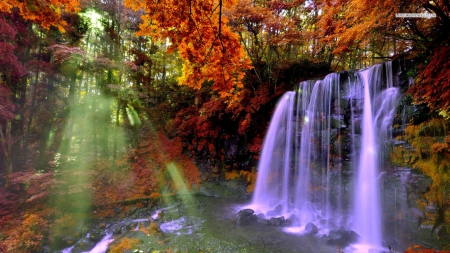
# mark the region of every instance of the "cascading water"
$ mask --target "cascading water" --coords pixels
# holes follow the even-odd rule
[[[355,223],[355,230],[361,237],[361,243],[371,245],[381,246],[381,223],[378,191],[378,168],[377,149],[375,139],[375,132],[372,113],[372,104],[370,94],[370,85],[368,81],[370,70],[365,70],[360,73],[364,84],[364,106],[363,111],[362,134],[360,157],[358,172],[358,177],[355,190],[356,195],[354,207]]]
[[[310,81],[300,83],[297,94],[289,92],[282,97],[276,109],[265,138],[258,169],[258,177],[251,207],[258,213],[263,213],[268,216],[295,215],[293,226],[298,227],[300,232],[309,222],[315,224],[323,233],[341,227],[356,231],[361,237],[359,244],[371,245],[368,248],[381,248],[382,244],[380,205],[379,201],[380,167],[384,142],[390,138],[390,131],[399,94],[399,89],[394,87],[392,63],[388,62],[359,72],[346,72],[329,74],[323,80],[314,82]],[[344,138],[351,142],[351,147],[346,147],[346,154],[342,154]],[[348,178],[343,178],[342,165],[344,161],[352,167],[343,174]],[[342,186],[344,180],[348,181],[349,174],[354,176],[354,183]],[[350,206],[349,196],[354,195],[353,207]],[[342,218],[349,215],[350,219]]]
[[[354,217],[354,224],[353,228],[361,237],[359,242],[362,246],[362,251],[366,251],[371,248],[382,248],[382,222],[380,206],[379,188],[381,176],[379,170],[380,160],[379,156],[383,156],[383,142],[387,140],[389,131],[393,121],[398,95],[398,88],[393,88],[392,71],[392,66],[390,62],[388,64],[382,65],[377,65],[367,70],[359,72],[364,91],[363,98],[364,103],[363,107],[362,130],[361,147],[355,191],[355,199],[353,215]],[[385,81],[383,78],[383,70],[385,71]]]
[[[266,212],[279,204],[283,207],[281,212],[286,213],[288,208],[289,190],[290,160],[291,158],[292,140],[291,136],[292,132],[292,121],[295,96],[295,92],[288,92],[281,98],[275,111],[267,135],[271,137],[265,139],[260,161],[259,170],[265,172],[258,176],[253,200],[257,205],[256,209],[262,212]]]
[[[293,92],[288,92],[281,98],[275,111],[265,139],[258,169],[259,173],[254,194],[252,208],[269,216],[294,214],[296,218],[295,225],[301,227],[317,218],[324,219],[326,228],[332,215],[329,199],[330,195],[330,174],[332,169],[330,164],[331,158],[330,149],[332,120],[341,117],[332,114],[335,106],[339,106],[339,74],[330,74],[323,80],[315,82],[308,81],[300,83],[297,95]],[[320,173],[313,173],[311,168],[320,168]],[[309,188],[319,188],[320,192],[311,192]]]

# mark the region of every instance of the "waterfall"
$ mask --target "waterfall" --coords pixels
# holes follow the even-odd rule
[[[362,238],[361,242],[365,244],[381,246],[381,224],[378,188],[378,165],[376,141],[374,125],[372,113],[372,103],[370,95],[370,85],[368,81],[370,70],[365,70],[360,73],[363,80],[364,88],[364,104],[363,111],[362,134],[360,157],[358,169],[358,177],[355,190],[355,209],[354,213],[355,217],[355,230]]]
[[[292,150],[292,126],[295,95],[295,92],[287,92],[280,100],[274,113],[264,142],[258,169],[261,172],[257,179],[253,201],[256,205],[254,208],[262,212],[266,212],[276,206],[281,205],[284,213],[288,210],[289,191],[289,180],[291,169],[290,162]]]
[[[382,244],[382,220],[380,208],[379,189],[381,174],[380,168],[384,144],[392,137],[391,128],[399,95],[399,89],[394,86],[394,75],[392,63],[388,62],[357,72],[330,73],[322,80],[301,82],[296,92],[287,92],[280,100],[275,111],[265,138],[258,168],[258,176],[251,206],[256,212],[270,217],[283,215],[296,218],[293,226],[303,228],[309,223],[315,224],[323,233],[341,227],[349,230],[353,230],[361,236],[360,244],[370,245],[371,248],[380,248]],[[342,143],[346,140],[352,144],[345,147],[345,153]],[[343,169],[344,160],[351,168]]]

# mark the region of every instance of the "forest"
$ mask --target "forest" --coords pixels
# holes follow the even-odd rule
[[[0,0],[0,252],[55,252],[71,245],[86,234],[89,222],[124,217],[134,210],[154,206],[181,192],[198,192],[201,187],[235,181],[243,184],[249,196],[254,191],[264,138],[277,102],[285,92],[295,90],[300,82],[325,77],[328,73],[362,69],[387,61],[407,62],[409,86],[405,88],[401,103],[412,105],[404,133],[396,138],[410,146],[394,146],[389,155],[392,165],[409,168],[430,178],[432,182],[421,196],[418,206],[436,205],[436,213],[426,219],[434,228],[443,224],[439,237],[450,234],[450,56],[450,0],[322,0],[35,0]],[[160,239],[154,251],[138,251],[137,239],[128,239],[115,244],[108,252],[194,252]],[[450,244],[427,245],[411,242],[405,252],[443,252],[450,249]],[[153,223],[141,229],[160,238],[161,231]],[[429,13],[428,17],[399,17],[398,13]],[[211,248],[208,252],[235,252]]]

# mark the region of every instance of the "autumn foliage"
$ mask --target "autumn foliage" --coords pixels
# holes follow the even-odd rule
[[[61,31],[65,31],[64,26],[68,24],[64,19],[63,21],[61,14],[64,12],[75,12],[80,10],[79,7],[80,4],[78,0],[55,0],[33,1],[9,0],[5,0],[0,2],[0,12],[5,12],[10,13],[14,8],[18,9],[20,14],[24,19],[29,20],[38,24],[45,28],[49,28],[52,26],[57,28]]]
[[[417,104],[426,103],[431,109],[439,112],[447,118],[450,117],[450,91],[449,87],[450,73],[450,64],[447,60],[450,56],[450,49],[449,40],[446,40],[444,45],[436,48],[432,51],[430,62],[419,64],[420,71],[417,77],[417,84],[411,87],[409,91],[413,96]]]
[[[212,89],[222,97],[232,99],[237,97],[243,86],[244,71],[250,68],[249,62],[236,34],[232,32],[227,24],[228,20],[223,14],[223,8],[232,6],[233,2],[228,0],[214,1],[156,1],[141,0],[139,1],[125,1],[125,5],[137,11],[142,9],[145,14],[141,16],[142,22],[139,26],[140,30],[137,35],[146,35],[163,40],[170,39],[171,44],[169,51],[177,49],[184,62],[182,75],[179,79],[179,83],[198,89],[208,82],[212,82]]]
[[[194,190],[205,182],[226,179],[242,180],[252,191],[256,175],[255,168],[272,112],[279,97],[287,90],[293,90],[299,81],[321,77],[333,70],[365,67],[379,61],[404,57],[420,62],[410,93],[417,104],[422,103],[445,117],[407,128],[405,137],[416,150],[405,160],[405,149],[397,148],[393,154],[394,158],[429,175],[435,181],[426,199],[447,206],[449,154],[448,126],[449,102],[449,5],[448,0],[424,1],[379,0],[371,1],[345,0],[307,1],[257,0],[157,1],[145,0],[103,1],[52,0],[0,0],[0,188],[0,252],[40,252],[44,244],[55,246],[64,234],[71,233],[79,236],[87,231],[76,226],[90,217],[110,217],[116,215],[112,210],[116,206],[126,211],[133,205],[139,207],[156,203],[165,195],[174,195]],[[396,17],[395,13],[419,13],[437,14],[435,19],[405,19]],[[136,241],[124,240],[117,244],[117,252],[130,248]],[[440,131],[439,139],[433,131]]]
[[[450,251],[444,251],[446,250],[441,251],[433,249],[428,249],[420,245],[413,245],[415,246],[408,247],[405,253],[449,253]]]

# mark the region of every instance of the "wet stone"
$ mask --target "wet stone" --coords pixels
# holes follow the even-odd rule
[[[270,218],[269,223],[272,226],[280,226],[284,225],[285,220],[284,216],[280,216],[282,217],[276,217]]]
[[[285,220],[285,226],[291,226],[298,225],[300,222],[300,220],[296,215],[292,214]]]
[[[283,209],[282,205],[277,205],[274,209],[275,214],[277,215],[281,215],[282,213],[282,209]]]
[[[91,232],[90,232],[88,237],[91,241],[96,242],[98,242],[103,238],[104,234],[103,234],[101,229],[96,229]]]
[[[240,210],[236,215],[236,224],[240,224],[240,225],[252,223],[257,221],[257,218],[255,214],[254,216],[254,210],[250,209],[242,209],[244,210]]]
[[[338,245],[341,247],[345,247],[353,243],[357,242],[360,236],[355,232],[350,230],[338,229],[340,230],[331,230],[329,235],[324,235],[323,237],[328,245]]]
[[[305,230],[306,232],[311,234],[315,234],[319,231],[318,230],[317,226],[310,222],[306,224]]]
[[[269,225],[269,220],[266,219],[264,214],[261,213],[257,215],[257,219],[258,223],[263,223],[261,224]]]
[[[418,242],[423,245],[427,247],[435,247],[435,245],[439,245],[440,244],[439,240],[439,236],[438,234],[440,230],[441,227],[438,227],[434,228],[434,226],[429,224],[421,224],[417,230],[418,238]]]

